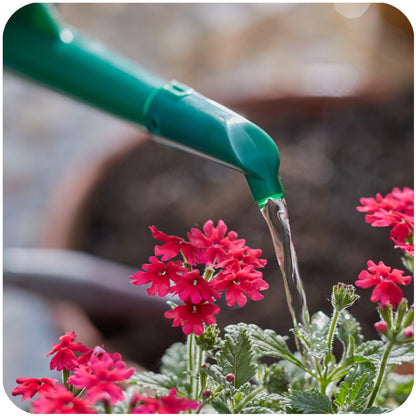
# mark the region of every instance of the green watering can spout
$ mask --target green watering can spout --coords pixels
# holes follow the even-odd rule
[[[262,206],[268,198],[282,198],[284,192],[278,172],[280,161],[278,149],[272,139],[259,127],[227,108],[203,96],[187,86],[174,81],[168,82],[149,73],[127,59],[116,54],[97,42],[85,37],[77,31],[61,22],[53,5],[49,4],[34,3],[21,8],[10,18],[5,28],[3,38],[4,62],[6,66],[58,90],[147,128],[157,140],[170,146],[203,156],[242,172],[245,176],[254,199]]]

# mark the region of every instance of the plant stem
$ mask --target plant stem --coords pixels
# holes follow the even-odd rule
[[[107,400],[103,400],[103,402],[105,414],[112,414],[112,408],[111,403]]]
[[[66,388],[71,391],[72,391],[73,386],[67,384],[67,381],[70,375],[70,370],[68,370],[65,368],[63,368],[62,371],[63,383]]]
[[[264,386],[260,386],[248,394],[239,402],[237,404],[234,408],[233,411],[233,413],[240,413],[243,408],[244,408],[245,404],[246,404],[261,392],[266,388]]]
[[[192,374],[193,372],[193,348],[194,336],[192,332],[187,338],[187,347],[188,357],[187,368],[188,372]]]
[[[370,408],[372,406],[381,386],[383,379],[386,366],[389,355],[394,345],[395,344],[391,342],[387,345],[386,350],[385,350],[381,361],[380,366],[377,377],[376,383],[373,390],[372,394],[367,405],[367,408]]]
[[[330,329],[328,334],[328,338],[327,345],[329,353],[331,353],[332,349],[332,344],[335,331],[339,315],[339,311],[336,309],[334,309],[334,312],[331,320],[331,324]]]
[[[196,345],[197,351],[196,370],[198,378],[197,379],[197,387],[196,391],[197,397],[197,399],[202,392],[203,385],[202,387],[202,385],[200,372],[203,364],[205,360],[205,354],[202,348],[198,345]]]
[[[199,391],[199,371],[202,364],[203,356],[203,352],[199,346],[195,343],[195,337],[192,332],[188,337],[187,341],[188,351],[188,371],[190,375],[191,393],[191,397],[194,401],[198,399]]]

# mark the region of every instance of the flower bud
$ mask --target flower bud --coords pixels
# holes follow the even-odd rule
[[[203,394],[203,396],[207,398],[211,396],[211,391],[209,390],[204,390],[202,394]]]
[[[378,321],[380,322],[376,322],[374,325],[375,328],[378,333],[383,333],[387,332],[388,326],[387,322],[383,321]]]
[[[226,380],[231,383],[232,382],[235,380],[235,375],[232,373],[228,373],[225,377]]]
[[[221,340],[218,336],[220,332],[216,324],[214,324],[207,327],[206,327],[203,333],[199,336],[195,338],[197,345],[206,351],[209,351],[213,349],[219,344]]]
[[[332,294],[331,301],[333,305],[336,310],[340,311],[349,307],[360,297],[355,294],[355,287],[352,285],[347,285],[343,283],[338,283],[337,285],[333,286],[333,290]]]
[[[411,323],[413,324],[405,328],[403,333],[406,338],[409,338],[414,337],[414,323]]]

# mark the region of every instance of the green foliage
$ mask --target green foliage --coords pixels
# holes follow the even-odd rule
[[[242,409],[241,413],[246,414],[256,414],[258,413],[263,414],[284,413],[285,407],[285,403],[281,396],[277,394],[264,393],[260,393]]]
[[[361,327],[357,320],[348,311],[344,310],[340,314],[338,321],[337,337],[340,339],[344,346],[344,349],[347,349],[350,343],[349,339],[351,335],[356,346],[362,342],[363,337],[361,333]]]
[[[264,380],[263,384],[265,385],[266,389],[269,393],[282,393],[288,390],[289,385],[290,381],[289,375],[283,367],[275,363],[270,366],[271,367],[266,367],[264,371]]]
[[[393,366],[413,359],[413,343],[398,334],[392,343],[386,338],[364,341],[358,321],[345,309],[335,311],[331,317],[321,312],[314,314],[308,326],[295,328],[293,332],[300,350],[294,353],[287,346],[287,338],[269,329],[263,329],[256,325],[242,323],[227,326],[221,338],[216,326],[209,326],[204,336],[194,338],[194,344],[191,351],[187,345],[180,343],[173,344],[166,352],[161,361],[161,374],[149,372],[134,375],[131,382],[138,386],[153,389],[157,395],[166,395],[174,386],[181,395],[201,401],[203,408],[202,413],[239,414],[268,414],[285,413],[308,414],[363,413],[378,414],[400,405],[409,396],[414,379],[406,379],[389,372]],[[394,325],[407,322],[413,315],[405,302],[398,311],[382,310]],[[338,339],[343,345],[342,356],[337,358],[333,351],[333,339]],[[190,364],[188,352],[193,351],[191,355],[194,361]],[[198,360],[208,354],[209,361]],[[233,380],[226,376],[231,374],[235,375]],[[404,331],[398,326],[397,334]]]
[[[235,326],[230,326],[225,328],[225,339],[220,345],[220,350],[217,352],[216,357],[218,365],[224,375],[231,373],[235,375],[234,386],[238,388],[251,379],[255,374],[257,366],[254,361],[254,356],[247,329],[243,326],[237,325]]]
[[[248,325],[244,324],[239,324],[239,326],[246,326],[254,350],[257,357],[265,356],[277,358],[283,358],[303,368],[304,368],[303,364],[292,354],[286,343],[287,337],[279,336],[275,331],[268,329],[264,330],[253,324]]]
[[[302,391],[294,390],[284,396],[287,405],[289,409],[297,413],[306,414],[330,414],[334,413],[331,401],[328,396],[325,395],[316,390]]]
[[[139,373],[135,373],[130,379],[130,383],[131,382],[141,387],[151,389],[155,391],[159,395],[168,395],[170,388],[177,388],[177,379],[174,375],[169,375],[156,373],[149,371]]]
[[[372,391],[374,375],[363,365],[359,365],[348,373],[344,380],[340,385],[338,393],[335,394],[335,399],[334,403],[338,408],[338,412],[343,413],[362,413],[366,406],[367,401]]]
[[[414,382],[414,378],[413,374],[400,374],[393,372],[389,372],[386,377],[383,387],[380,392],[379,401],[381,402],[388,403],[390,407],[396,407],[401,405],[407,399],[411,392],[413,387]]]
[[[178,379],[184,379],[187,370],[186,355],[186,345],[178,342],[171,345],[165,352],[161,360],[161,365],[160,372],[169,376],[174,376]]]

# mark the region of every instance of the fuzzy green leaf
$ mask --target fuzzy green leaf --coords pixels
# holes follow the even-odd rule
[[[211,381],[214,381],[220,385],[226,388],[230,387],[229,386],[229,382],[224,378],[227,373],[224,374],[218,365],[214,364],[215,365],[210,365],[203,369],[201,370],[205,373],[211,378]]]
[[[163,374],[159,374],[149,371],[139,373],[135,373],[130,379],[133,383],[138,385],[144,388],[148,388],[153,390],[159,395],[164,395],[168,394],[171,388],[177,388],[177,378],[174,376],[170,376]]]
[[[245,326],[235,325],[224,328],[226,332],[224,339],[216,356],[217,362],[221,372],[225,375],[231,373],[235,375],[234,386],[237,388],[250,380],[255,374],[257,367],[254,361],[254,356],[250,340]]]
[[[405,362],[413,362],[414,360],[414,347],[412,342],[411,344],[403,346],[394,346],[389,356],[387,363],[389,365],[399,365]]]
[[[366,409],[361,413],[366,414],[379,414],[391,412],[392,409],[385,408],[374,406],[371,407]]]
[[[241,410],[240,412],[244,414],[258,414],[256,413],[268,414],[281,413],[284,409],[284,402],[281,395],[276,394],[264,393],[260,393]]]
[[[175,376],[180,380],[186,378],[187,365],[186,358],[187,356],[186,345],[178,342],[171,345],[165,352],[161,360],[161,367],[160,371],[162,374]]]
[[[230,409],[226,404],[226,402],[225,398],[221,397],[217,397],[210,402],[210,405],[220,414],[230,414],[232,413]]]
[[[252,345],[257,357],[266,356],[277,358],[286,359],[291,362],[302,368],[304,368],[303,364],[295,357],[289,349],[286,343],[287,337],[280,336],[274,331],[270,329],[264,330],[254,324],[246,325]]]
[[[347,374],[344,381],[340,385],[339,390],[336,394],[334,403],[342,413],[361,413],[365,408],[368,399],[372,391],[374,374],[368,372],[367,368],[363,366],[358,366]]]
[[[363,336],[361,334],[361,328],[358,322],[348,311],[345,310],[340,313],[338,321],[337,337],[341,340],[344,345],[344,349],[347,349],[349,344],[349,337],[352,336],[356,345],[359,345],[362,341]]]
[[[328,396],[324,395],[317,390],[301,391],[295,390],[285,395],[285,399],[290,408],[299,413],[308,414],[333,414],[332,404]]]
[[[377,362],[381,359],[383,352],[383,348],[385,345],[383,341],[377,340],[367,341],[362,343],[356,347],[355,355],[361,358],[366,361]],[[356,360],[359,361],[361,360]]]

